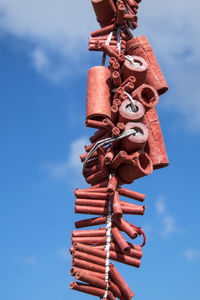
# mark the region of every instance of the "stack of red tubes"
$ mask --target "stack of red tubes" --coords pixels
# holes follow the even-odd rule
[[[84,189],[75,189],[75,213],[93,215],[93,217],[74,222],[76,229],[72,233],[72,246],[70,250],[72,257],[72,265],[71,274],[77,281],[73,281],[69,288],[105,299],[131,299],[135,295],[110,260],[115,261],[139,268],[143,254],[142,249],[146,242],[146,238],[142,228],[134,225],[127,221],[125,215],[143,215],[146,207],[132,202],[134,200],[143,202],[146,195],[122,187],[123,184],[130,184],[138,179],[151,174],[153,170],[168,166],[168,160],[156,109],[160,96],[167,91],[168,87],[151,47],[146,37],[142,36],[133,38],[130,30],[137,27],[137,13],[141,0],[125,0],[121,1],[107,0],[91,0],[96,16],[101,28],[91,33],[91,37],[89,41],[89,50],[100,51],[109,56],[109,67],[102,65],[91,68],[88,73],[86,119],[85,126],[96,129],[94,133],[90,138],[90,144],[85,147],[85,153],[81,154],[80,158],[83,163],[83,174],[87,183],[92,186]],[[143,235],[143,243],[139,246],[132,243],[129,239],[136,239],[139,235]],[[122,197],[131,199],[126,201]]]

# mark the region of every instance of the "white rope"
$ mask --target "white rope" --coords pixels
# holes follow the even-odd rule
[[[121,53],[121,34],[123,27],[118,27],[117,30],[117,50],[118,48],[120,55]]]
[[[120,134],[116,137],[112,137],[101,140],[95,143],[95,144],[91,149],[88,154],[83,163],[83,166],[82,173],[84,177],[84,170],[87,162],[91,157],[96,150],[101,147],[111,143],[114,141],[122,139],[131,135],[134,135],[136,133],[135,129],[129,129],[129,130]]]
[[[107,284],[107,288],[106,286],[104,297],[102,298],[107,298],[108,294],[109,283],[109,279],[110,263],[110,251],[111,237],[112,219],[112,210],[111,199],[109,195],[108,200],[108,213],[106,223],[106,243],[105,248],[104,248],[107,253],[106,255],[105,270],[105,281]],[[111,174],[109,178],[110,179],[115,174]]]
[[[129,98],[132,111],[135,112],[137,111],[137,107],[136,107],[134,99],[132,97],[128,92],[124,91],[124,92],[128,97]]]
[[[105,43],[105,45],[109,45],[111,41],[113,34],[113,32],[109,32],[111,33],[109,34],[107,39]],[[106,56],[105,52],[104,54],[103,52],[102,61],[102,65],[105,66]]]

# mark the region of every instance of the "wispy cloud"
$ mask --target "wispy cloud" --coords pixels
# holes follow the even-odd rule
[[[41,170],[47,172],[48,176],[53,179],[58,180],[68,179],[74,181],[72,180],[81,181],[82,183],[81,176],[81,169],[82,165],[80,161],[79,155],[84,152],[84,146],[88,143],[88,139],[84,135],[76,140],[72,141],[70,146],[70,150],[68,155],[64,161],[57,163],[46,163],[41,166]]]
[[[66,260],[70,260],[71,258],[71,256],[68,249],[66,248],[62,248],[58,250],[57,253],[58,257],[61,259]]]
[[[184,251],[183,254],[186,259],[191,262],[196,261],[200,261],[200,250],[194,249],[188,249]]]
[[[178,231],[177,230],[175,219],[174,217],[170,215],[166,215],[162,220],[162,223],[163,225],[161,229],[161,233],[163,237],[167,237],[173,233]]]
[[[155,204],[156,211],[158,215],[161,215],[165,213],[166,212],[165,197],[163,196],[159,196]]]
[[[38,264],[38,260],[36,256],[27,256],[25,257],[17,258],[16,260],[19,264],[27,266],[34,266]]]
[[[40,0],[31,0],[27,2],[27,0],[0,0],[0,34],[8,34],[18,39],[28,43],[27,51],[29,52],[32,64],[40,74],[55,82],[62,81],[73,74],[69,70],[71,64],[80,73],[87,60],[82,61],[81,53],[87,51],[87,38],[90,31],[97,26],[90,1],[77,0],[75,5],[73,1],[57,0],[48,1]],[[48,56],[48,65],[46,60]]]
[[[156,212],[159,218],[160,225],[159,226],[159,231],[162,237],[165,238],[169,237],[172,234],[179,231],[177,226],[176,225],[176,220],[167,210],[166,204],[165,201],[166,200],[164,196],[162,195],[161,197],[160,195],[155,203],[155,206]]]

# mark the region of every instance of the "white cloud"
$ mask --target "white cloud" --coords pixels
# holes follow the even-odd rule
[[[166,211],[165,201],[165,197],[163,196],[159,196],[158,199],[155,204],[155,207],[158,215],[161,215],[165,213]]]
[[[44,69],[47,69],[48,68],[50,63],[46,53],[41,49],[39,48],[34,49],[31,53],[31,56],[34,67],[40,72]]]
[[[188,261],[199,261],[200,259],[200,250],[194,249],[188,249],[184,251],[183,254]]]
[[[60,259],[69,260],[71,259],[71,256],[68,249],[66,248],[61,248],[63,249],[59,249],[57,252],[57,254]]]
[[[47,171],[47,172],[51,178],[56,179],[67,179],[65,178],[73,179],[73,175],[75,174],[77,176],[80,175],[79,178],[81,175],[81,171],[82,165],[80,161],[79,155],[84,152],[84,146],[89,143],[88,142],[88,138],[87,138],[83,136],[72,142],[70,146],[70,151],[67,158],[63,161],[59,163],[49,163],[42,165],[41,169]],[[76,178],[76,182],[77,181],[77,177]]]
[[[23,265],[30,266],[35,266],[38,262],[38,261],[37,257],[33,256],[26,256],[28,257],[18,258],[16,260],[17,262]]]
[[[175,218],[169,215],[165,216],[162,220],[162,222],[163,226],[161,230],[162,230],[161,233],[163,237],[167,237],[173,233],[177,231],[177,228],[175,224]]]
[[[159,218],[158,219],[160,223],[159,228],[159,233],[163,238],[167,238],[168,237],[174,233],[179,231],[178,227],[176,225],[176,221],[174,217],[169,213],[168,213],[165,201],[166,201],[166,198],[162,195],[161,197],[160,195],[155,203],[155,209],[157,214]]]

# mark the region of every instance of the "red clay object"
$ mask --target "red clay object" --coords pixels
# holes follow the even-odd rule
[[[122,209],[119,196],[118,192],[115,192],[113,196],[112,194],[112,204],[113,212],[113,216],[121,217],[123,212]]]
[[[136,78],[135,87],[137,87],[144,83],[145,81],[147,71],[148,67],[148,64],[142,57],[134,55],[134,57],[132,54],[132,57],[134,61],[134,63],[131,63],[126,57],[124,64],[122,68],[122,81],[125,81],[129,76],[133,76]]]
[[[76,258],[74,258],[72,262],[72,264],[73,266],[81,268],[92,271],[105,274],[105,266],[104,266],[97,264],[87,261]]]
[[[89,275],[90,276],[94,276],[99,278],[105,281],[105,274],[92,271],[87,270],[85,269],[74,267],[72,268],[71,268],[70,272],[72,276],[76,276],[74,275],[78,272],[83,272]]]
[[[102,225],[106,223],[106,217],[98,217],[96,218],[92,218],[81,220],[75,222],[75,227],[78,228],[82,228],[98,225]]]
[[[94,236],[92,237],[101,236],[105,236],[106,232],[106,229],[102,228],[97,230],[92,229],[94,230],[76,230],[72,231],[72,237],[90,237]]]
[[[109,24],[115,16],[116,14],[116,8],[114,3],[113,0],[91,0],[92,5],[96,15],[97,21],[101,24],[99,25]]]
[[[129,184],[133,182],[133,181],[137,179],[151,174],[153,170],[153,165],[151,160],[147,153],[143,151],[139,151],[134,153],[128,161],[120,165],[116,172],[117,177],[123,182],[127,184]]]
[[[159,121],[156,109],[152,107],[152,109],[148,111],[145,115],[144,120],[144,122],[148,128],[149,132],[148,144],[147,145],[145,149],[145,150],[149,155],[152,161],[154,169],[158,169],[166,167],[170,164],[169,163],[163,138],[162,132],[161,130]]]
[[[98,66],[91,68],[88,73],[87,90],[87,100],[86,115],[86,119],[101,120],[107,117],[109,118],[111,117],[110,110],[110,89],[111,85],[110,80],[110,72],[106,67],[102,66]]]
[[[145,200],[145,194],[143,194],[127,189],[122,187],[118,187],[117,190],[118,191],[120,195],[136,200],[142,202]]]
[[[119,288],[126,298],[128,300],[135,296],[134,294],[129,287],[117,270],[112,263],[110,266],[110,275],[113,281]]]
[[[132,98],[137,100],[143,104],[146,110],[148,110],[154,107],[158,104],[159,98],[159,96],[157,92],[154,88],[149,85],[145,84],[143,84],[133,92],[132,93]]]
[[[158,63],[154,54],[151,46],[149,42],[145,36],[140,36],[134,38],[127,42],[126,46],[126,50],[129,55],[136,55],[140,56],[146,60],[149,66],[147,72],[145,80],[145,84],[146,83],[152,86],[157,90],[159,95],[163,94],[168,91],[168,86],[165,80]]]
[[[133,122],[140,121],[142,120],[145,113],[145,109],[142,103],[136,100],[134,100],[134,109],[132,109],[131,104],[129,99],[123,101],[119,109],[119,121],[124,123],[125,124],[129,122]]]
[[[121,149],[127,152],[127,153],[131,153],[134,151],[136,151],[144,148],[147,142],[148,138],[148,130],[146,126],[142,123],[140,123],[128,122],[125,126],[125,132],[131,129],[135,129],[135,134],[131,135],[128,137],[124,138],[121,142]]]
[[[128,244],[120,232],[121,231],[117,228],[119,227],[113,227],[111,231],[112,231],[112,236],[116,243],[123,253],[128,254],[130,252],[130,248]]]

